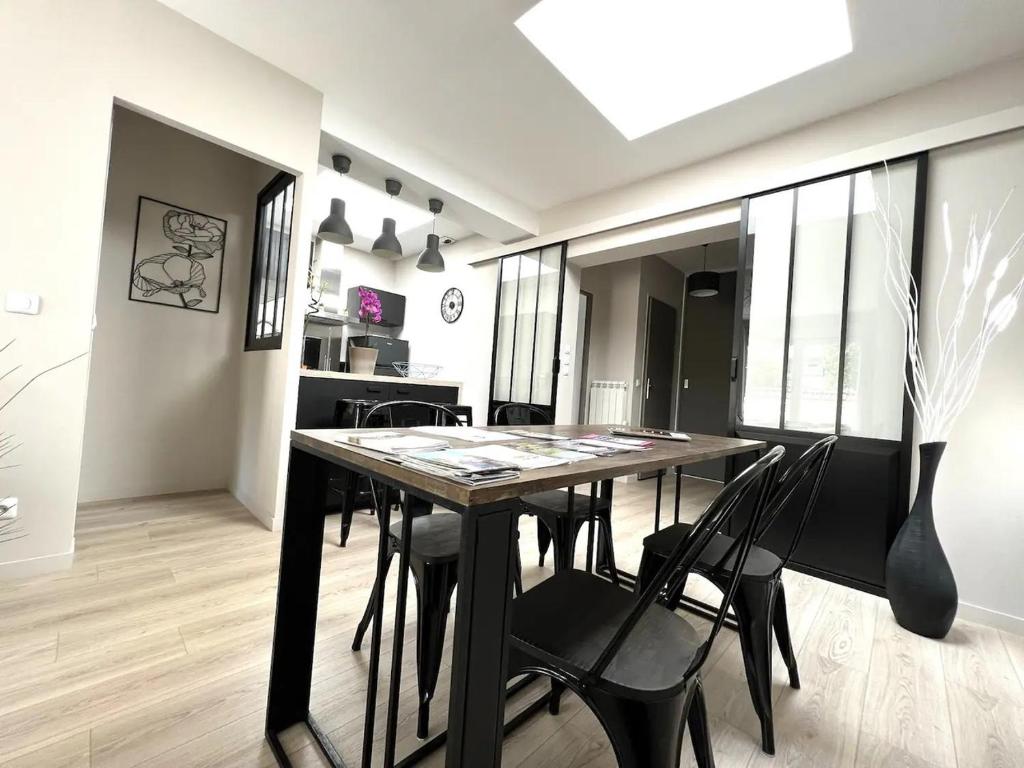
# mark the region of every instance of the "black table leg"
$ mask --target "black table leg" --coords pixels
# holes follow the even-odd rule
[[[290,454],[279,572],[278,591],[266,721],[268,738],[297,723],[306,722],[309,707],[324,528],[323,508],[328,476],[328,463],[309,453],[292,447]]]
[[[463,513],[453,656],[446,759],[446,768],[487,768],[500,766],[501,757],[508,651],[507,642],[512,591],[516,509],[505,502],[494,507],[472,508]]]

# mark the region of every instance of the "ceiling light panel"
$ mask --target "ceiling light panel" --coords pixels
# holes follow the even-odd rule
[[[429,210],[420,208],[400,198],[388,196],[382,188],[377,189],[347,176],[342,176],[333,170],[321,167],[318,172],[316,187],[316,206],[312,217],[317,223],[330,211],[330,198],[339,198],[345,201],[345,217],[352,231],[356,236],[372,241],[380,234],[383,218],[391,218],[396,220],[396,233],[401,234],[430,222],[433,216]]]
[[[845,0],[589,0],[542,0],[515,22],[522,34],[630,141],[663,127],[737,99],[848,54],[853,49]]]

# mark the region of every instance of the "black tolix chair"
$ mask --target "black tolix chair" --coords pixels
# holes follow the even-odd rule
[[[444,640],[452,593],[457,585],[458,561],[461,537],[461,516],[454,513],[433,514],[433,504],[407,496],[402,503],[403,514],[412,517],[409,556],[409,568],[413,574],[417,595],[417,674],[419,706],[417,732],[419,738],[426,738],[428,731],[430,703],[434,695],[441,665]],[[464,426],[458,415],[445,405],[416,401],[391,401],[376,404],[364,414],[362,424],[374,424],[374,417],[384,413],[387,423],[393,423],[393,411],[403,409],[414,414],[432,414],[431,422],[422,426]],[[354,651],[359,651],[379,600],[378,591],[383,589],[392,560],[401,551],[403,520],[388,526],[388,547],[378,571],[366,608],[357,628],[352,645]],[[374,496],[376,505],[390,504],[394,498],[389,489],[376,489]],[[522,592],[521,579],[517,569],[516,585],[517,593]],[[408,427],[409,418],[404,418],[402,423]],[[388,520],[389,516],[378,516],[379,520]]]
[[[634,594],[584,571],[564,570],[513,601],[509,669],[511,677],[534,672],[551,677],[556,691],[549,708],[557,713],[560,692],[567,688],[578,694],[595,714],[608,734],[620,768],[678,768],[684,732],[688,724],[698,765],[702,768],[712,768],[714,763],[700,672],[723,622],[749,551],[784,449],[777,446],[725,486],[686,536],[680,540],[646,588]],[[686,620],[657,602],[661,593],[677,590],[733,515],[743,498],[754,498],[753,511],[742,532],[723,556],[738,565],[707,638],[703,639]]]
[[[791,688],[800,688],[797,663],[790,638],[782,573],[794,553],[815,505],[838,438],[833,435],[821,439],[806,450],[781,477],[772,492],[755,534],[750,556],[742,566],[739,586],[731,600],[737,623],[747,680],[753,704],[761,724],[763,752],[775,753],[771,690],[772,682],[772,643],[774,634],[788,669]],[[680,541],[686,538],[694,527],[681,522],[646,537],[637,584],[638,591],[656,581],[661,568]],[[704,555],[694,564],[693,572],[707,579],[725,593],[735,579],[736,564],[720,557],[733,543],[733,538],[720,533],[709,545]],[[757,544],[790,504],[802,500],[803,510],[785,555],[781,557]],[[676,608],[684,583],[667,595],[669,607]]]

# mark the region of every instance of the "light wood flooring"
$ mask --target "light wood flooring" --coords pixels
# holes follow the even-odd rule
[[[265,530],[229,494],[215,493],[93,505],[78,514],[76,562],[70,571],[0,586],[0,767],[101,768],[274,765],[262,735],[280,537]],[[897,628],[884,601],[793,572],[785,578],[803,686],[799,692],[787,688],[780,658],[776,661],[775,689],[777,757],[761,754],[735,634],[723,630],[704,674],[718,765],[724,768],[775,766],[941,768],[1024,767],[1024,638],[959,621],[945,643],[924,640]],[[348,549],[336,547],[337,516],[327,521],[312,709],[349,762],[357,762],[368,652],[354,653],[348,648],[373,576],[377,528],[374,518],[357,515]],[[609,746],[593,715],[570,697],[557,718],[541,714],[505,742],[503,766],[615,766]],[[653,482],[616,484],[616,549],[621,566],[635,570],[642,538],[652,527]],[[399,755],[414,747],[414,613],[411,609],[403,676]],[[521,523],[526,582],[535,583],[552,572],[537,567],[534,522],[526,517]],[[292,729],[285,741],[298,766],[325,764],[301,729]],[[713,484],[688,481],[684,512],[689,520],[714,491]],[[431,721],[434,729],[443,727],[447,706],[447,659]],[[382,674],[378,724],[382,724],[387,684]],[[390,669],[390,632],[386,633],[382,669]],[[529,691],[509,703],[509,714],[529,700]],[[688,740],[682,765],[693,765]],[[440,752],[426,764],[444,765]],[[393,606],[394,573],[387,605]]]

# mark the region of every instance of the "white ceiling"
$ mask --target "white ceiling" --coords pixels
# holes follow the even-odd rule
[[[518,203],[532,212],[666,171],[1024,51],[1024,3],[1019,0],[848,0],[854,48],[850,55],[749,96],[629,142],[597,112],[516,29],[513,22],[533,4],[533,0],[435,0],[427,4],[410,0],[161,0],[166,4],[325,93],[324,130],[443,186],[450,177],[480,201],[491,195],[512,211]],[[677,43],[682,46],[701,29],[680,29]],[[720,56],[729,57],[729,40],[721,41]]]

